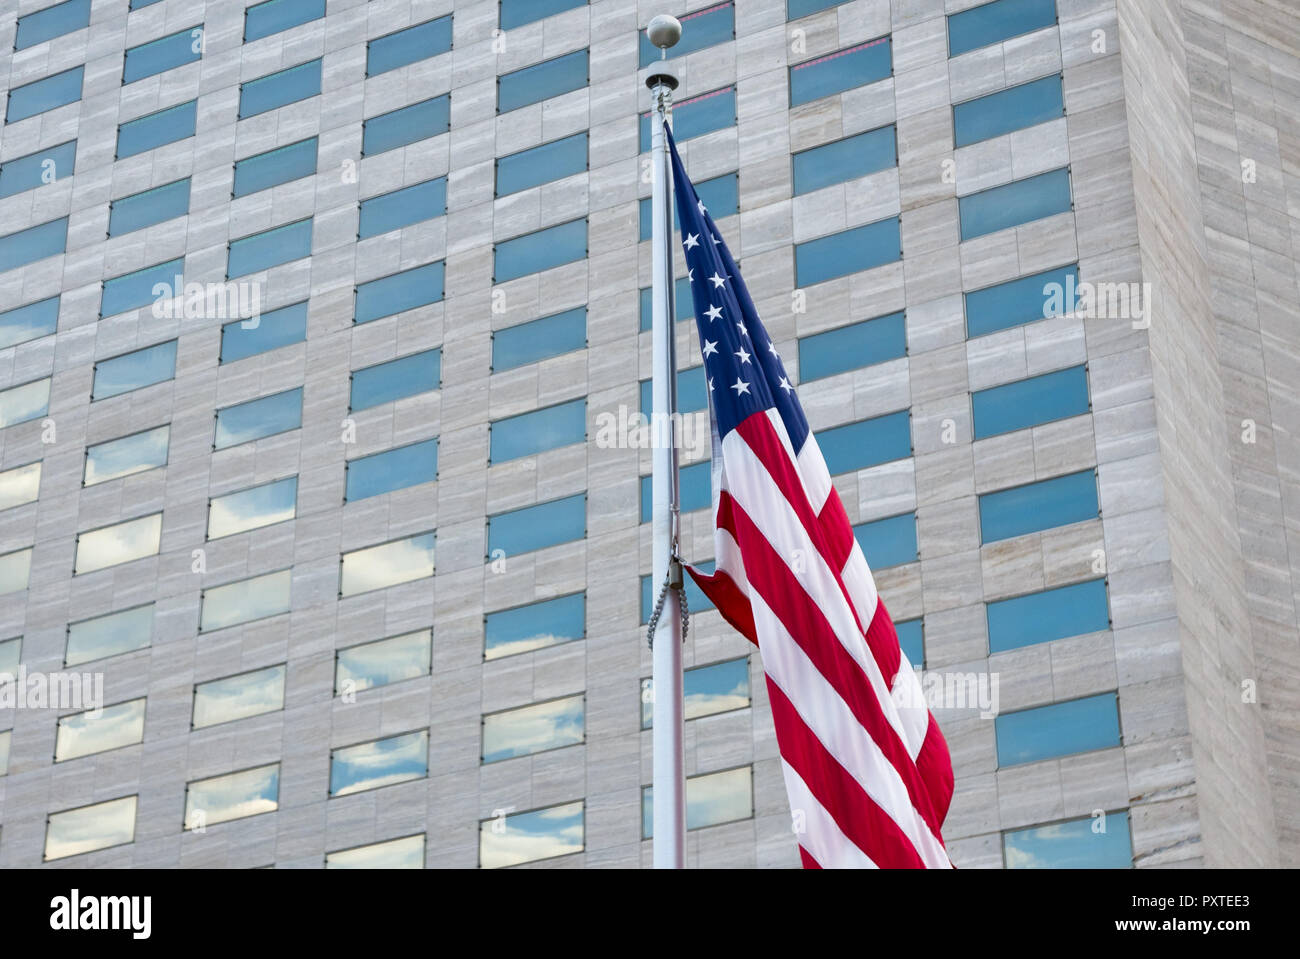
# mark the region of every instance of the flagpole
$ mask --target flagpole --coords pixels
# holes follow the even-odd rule
[[[679,41],[682,27],[674,17],[660,15],[649,21],[647,36],[661,51],[661,59],[645,82],[652,93],[652,266],[653,270],[652,491],[652,586],[656,593],[662,588],[676,552],[679,530],[679,494],[676,413],[675,342],[672,270],[672,179],[664,131],[671,107],[671,94],[679,83],[666,64],[667,49]],[[653,843],[655,868],[683,868],[685,842],[684,717],[682,678],[682,630],[679,593],[669,589],[653,640]],[[680,567],[675,567],[674,576],[681,577]]]

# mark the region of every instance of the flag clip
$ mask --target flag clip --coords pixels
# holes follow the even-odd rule
[[[674,553],[670,557],[666,576],[648,623],[647,638],[649,647],[653,649],[654,638],[669,590],[676,590],[679,595],[682,636],[682,642],[685,643],[689,629],[689,613],[687,597],[685,592],[683,566],[679,557]]]

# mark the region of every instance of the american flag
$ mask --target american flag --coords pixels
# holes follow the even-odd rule
[[[708,387],[712,432],[712,474],[716,568],[712,574],[688,567],[691,575],[729,623],[760,648],[793,820],[804,867],[950,868],[941,833],[954,785],[947,744],[926,706],[917,675],[901,651],[898,638],[775,345],[763,327],[736,264],[684,170],[673,139],[668,132],[679,220]]]

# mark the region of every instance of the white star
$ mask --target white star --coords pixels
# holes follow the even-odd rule
[[[697,204],[700,214],[704,215],[707,211],[707,209],[701,200],[697,200]]]
[[[743,348],[734,354],[739,358],[742,363],[750,363],[750,355]]]
[[[706,339],[703,348],[702,355],[706,358],[709,356],[717,353],[717,344]]]
[[[687,276],[688,280],[688,283],[693,283],[693,268],[689,268]]]
[[[713,378],[711,376],[708,380],[708,387],[710,392],[713,392],[714,390]]]
[[[712,242],[716,245],[720,244],[721,240],[716,236],[712,236]]]
[[[782,376],[779,381],[779,387],[787,392],[791,392],[792,388],[788,382],[787,378],[784,376]]]
[[[779,359],[779,355],[773,341],[769,340],[768,347],[771,354]]]
[[[684,248],[688,250],[698,246],[699,239],[697,234],[689,234],[685,241]]]
[[[743,322],[737,322],[736,325],[738,329],[740,334],[744,336],[748,336],[747,329]]]
[[[719,318],[722,314],[721,308],[716,305],[711,305],[710,309],[706,311],[706,316],[711,322]]]
[[[749,384],[744,382],[738,377],[737,381],[730,388],[737,391],[737,396],[748,393],[749,389]]]
[[[715,274],[708,279],[715,284],[715,288],[720,288],[724,286],[725,282],[725,278],[720,275],[715,271]]]

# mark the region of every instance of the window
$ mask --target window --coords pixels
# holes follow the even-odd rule
[[[679,469],[679,509],[682,514],[692,511],[712,507],[711,466],[710,461],[704,461]],[[652,521],[653,499],[652,476],[641,476],[640,481],[640,523],[648,523]]]
[[[63,72],[11,89],[9,93],[5,123],[13,123],[79,100],[81,100],[84,66],[79,66]]]
[[[697,195],[715,221],[736,214],[739,209],[738,174],[731,173],[695,184]],[[640,241],[652,239],[653,224],[652,197],[645,197],[639,201],[639,217]],[[679,229],[676,207],[674,203],[672,224],[674,230]]]
[[[167,465],[168,459],[170,425],[164,425],[152,429],[87,447],[82,486],[89,486]]]
[[[859,524],[853,527],[853,533],[871,569],[879,570],[916,561],[919,557],[917,544],[916,517],[913,512]]]
[[[319,95],[321,91],[321,59],[314,60],[241,84],[238,119],[243,119],[273,110],[283,106]]]
[[[58,720],[54,758],[56,763],[139,743],[143,741],[146,699],[142,697],[125,703],[62,717]]]
[[[500,0],[500,29],[507,30],[551,16],[557,13],[587,5],[587,0]]]
[[[708,403],[708,387],[704,366],[700,366],[677,371],[677,407],[679,413],[689,413],[707,409]],[[640,380],[639,393],[640,412],[650,414],[653,410],[653,380]]]
[[[363,137],[362,156],[366,157],[394,149],[447,132],[449,128],[449,95],[446,94],[367,119],[363,123]]]
[[[448,51],[452,48],[452,16],[448,15],[443,17],[407,28],[370,41],[367,45],[367,77],[375,76]]]
[[[585,636],[585,593],[575,593],[522,606],[488,613],[485,618],[485,661],[581,639]]]
[[[583,49],[503,75],[498,78],[498,101],[497,112],[502,113],[585,87],[588,83],[588,51]]]
[[[438,440],[434,438],[351,460],[346,463],[345,501],[350,502],[434,481],[437,477]]]
[[[979,501],[982,543],[986,544],[1030,533],[1098,518],[1099,510],[1095,470],[1080,472],[981,495]]]
[[[197,116],[197,100],[192,101],[158,111],[121,124],[118,128],[116,158],[121,159],[194,136]]]
[[[72,623],[68,626],[64,665],[69,667],[145,648],[150,647],[155,607],[153,603]]]
[[[796,286],[804,287],[902,260],[900,217],[892,217],[887,219],[795,245]]]
[[[43,417],[47,414],[51,380],[47,378],[31,382],[0,391],[0,429]]]
[[[187,785],[185,810],[184,829],[191,830],[274,811],[278,808],[280,762],[264,766],[191,782]]]
[[[920,668],[924,666],[925,659],[924,652],[923,622],[920,618],[907,621],[895,623],[895,630],[902,651],[913,668]]]
[[[444,263],[439,261],[359,284],[356,288],[354,322],[361,324],[443,300]]]
[[[586,532],[586,493],[574,495],[488,517],[488,555],[515,555],[585,538]]]
[[[425,836],[421,834],[330,853],[326,854],[325,869],[423,869],[425,862]]]
[[[1121,745],[1116,692],[1109,693],[1002,714],[995,718],[995,727],[998,762],[1000,768]]]
[[[38,496],[42,465],[40,461],[0,472],[0,510],[4,510],[35,501]]]
[[[506,196],[548,182],[586,171],[588,167],[588,132],[577,134],[516,153],[496,159],[496,197]]]
[[[948,16],[949,56],[956,57],[963,53],[1054,25],[1057,21],[1055,0],[995,0],[995,1]]]
[[[74,174],[77,142],[73,140],[38,152],[15,158],[0,164],[0,199],[53,182],[60,178]]]
[[[872,83],[890,77],[892,73],[891,38],[885,37],[789,67],[790,105],[795,106]]]
[[[681,42],[667,50],[670,59],[734,39],[734,2],[725,2],[678,17],[683,27]],[[640,68],[660,60],[660,50],[652,44],[643,28],[639,30],[640,44]]]
[[[686,828],[692,830],[753,817],[752,767],[746,766],[736,769],[688,777],[685,784]],[[642,789],[643,839],[653,838],[653,787],[647,786]]]
[[[1106,583],[1103,578],[988,603],[986,607],[990,654],[1074,636],[1110,629]]]
[[[691,614],[695,615],[714,608],[713,604],[698,586],[690,575],[686,574],[684,578],[686,597]],[[648,622],[662,584],[661,580],[652,584],[650,575],[643,575],[641,579],[641,622],[644,626]],[[708,562],[694,564],[706,573],[712,573],[716,564],[712,560]]]
[[[581,852],[584,848],[584,802],[577,801],[526,812],[509,814],[480,822],[480,867],[485,869],[506,867]]]
[[[1020,278],[965,294],[965,307],[968,337],[974,337],[1048,318],[1069,314],[1075,310],[1079,273],[1077,264]]]
[[[440,384],[440,349],[432,349],[352,372],[351,378],[350,411],[355,412],[393,401],[438,389]]]
[[[82,574],[159,554],[162,513],[160,512],[77,534],[74,575]]]
[[[0,349],[2,349],[51,334],[56,331],[61,297],[57,295],[51,298],[26,305],[0,313]]]
[[[6,730],[0,733],[0,776],[7,775],[10,750],[11,736],[11,730]]]
[[[284,705],[286,665],[281,664],[274,666],[200,684],[195,686],[192,720],[192,728],[198,729],[280,710]]]
[[[443,215],[446,211],[447,177],[440,177],[402,189],[361,201],[360,206],[359,238],[364,239]]]
[[[435,532],[428,532],[344,553],[341,557],[341,572],[340,595],[345,597],[401,584],[433,576],[435,569]]]
[[[90,20],[90,0],[67,0],[17,18],[14,50],[22,50],[51,39],[88,27]]]
[[[225,364],[305,340],[308,314],[308,302],[304,301],[261,314],[257,318],[237,320],[223,325],[221,337],[220,362]]]
[[[110,847],[131,843],[134,839],[137,802],[136,795],[50,814],[48,818],[44,849],[44,861],[51,861]]]
[[[1125,869],[1132,867],[1132,852],[1128,810],[1106,813],[1104,832],[1095,830],[1096,820],[1091,816],[1069,821],[1007,832],[1002,835],[1005,866],[1009,869],[1034,868],[1062,868],[1079,869],[1092,868]]]
[[[133,11],[139,9],[152,5],[161,1],[159,0],[130,0],[129,5],[129,10]]]
[[[227,278],[235,278],[263,271],[311,255],[313,219],[309,218],[229,242]]]
[[[491,422],[489,428],[490,438],[489,463],[496,464],[584,441],[586,437],[586,399],[580,399]]]
[[[351,694],[430,674],[432,633],[429,628],[419,631],[341,649],[336,654],[335,695]]]
[[[267,0],[249,7],[245,12],[244,42],[248,43],[324,17],[326,10],[326,0]]]
[[[91,400],[97,401],[170,380],[174,377],[177,341],[172,340],[95,363]]]
[[[674,103],[671,123],[674,139],[679,144],[697,136],[736,125],[736,92],[734,87],[728,87]],[[651,149],[652,128],[650,114],[646,112],[640,115],[640,139],[639,151],[643,153]]]
[[[104,281],[101,296],[100,314],[101,318],[126,312],[153,303],[155,299],[154,288],[160,285],[168,287],[165,295],[170,296],[175,289],[183,289],[182,276],[184,261],[182,257]]]
[[[1062,77],[1058,74],[1016,86],[954,106],[954,145],[958,148],[1050,121],[1065,116]]]
[[[959,215],[961,223],[961,240],[965,241],[1072,210],[1070,174],[1068,169],[1059,169],[959,198]]]
[[[500,283],[583,259],[587,256],[587,220],[583,218],[496,243],[494,249],[494,283]]]
[[[111,201],[108,236],[117,236],[185,215],[189,212],[190,200],[190,179],[186,178],[160,187]]]
[[[587,347],[587,308],[583,306],[560,313],[492,332],[492,372],[501,372]]]
[[[848,0],[787,0],[787,17],[791,20],[807,16],[813,13],[836,6]]]
[[[1090,407],[1086,366],[1080,366],[1041,375],[972,393],[974,436],[976,440],[1006,433],[1087,413]]]
[[[585,695],[577,695],[569,697],[484,715],[482,719],[482,762],[486,764],[585,742]]]
[[[907,353],[905,313],[899,312],[885,316],[856,323],[799,339],[798,348],[800,380],[804,383],[903,357]]]
[[[289,569],[204,589],[201,596],[200,632],[208,632],[285,613],[290,610],[291,584],[291,573]]]
[[[294,519],[296,512],[297,475],[248,489],[211,498],[209,504],[207,538],[211,540]]]
[[[851,471],[859,470],[911,456],[910,413],[905,410],[824,430],[818,432],[817,441],[831,476]]]
[[[689,278],[684,276],[674,281],[674,311],[677,323],[692,320],[694,316],[693,298]],[[653,289],[648,287],[640,290],[639,332],[646,332],[652,330],[653,316]]]
[[[280,433],[300,428],[302,408],[302,387],[218,410],[216,414],[216,430],[213,449],[222,449]]]
[[[236,161],[234,165],[234,179],[232,196],[236,198],[248,195],[271,187],[315,174],[317,170],[318,137],[311,138]]]
[[[891,125],[795,153],[792,157],[793,171],[793,193],[797,196],[897,166],[896,129]]]
[[[29,548],[14,551],[0,556],[0,595],[26,590],[28,586],[32,554],[33,549]]]
[[[428,730],[414,732],[331,750],[329,796],[338,797],[426,777],[428,760]]]
[[[198,25],[132,48],[125,50],[122,84],[127,84],[199,60],[203,49],[203,25]]]
[[[0,674],[15,675],[21,658],[21,637],[0,641]]]
[[[0,272],[15,269],[48,257],[64,253],[66,249],[68,218],[64,217],[0,237]]]
[[[688,720],[749,707],[751,703],[748,656],[738,659],[685,669],[683,675],[684,718]],[[653,679],[647,678],[641,682],[641,729],[651,729],[653,724]]]

